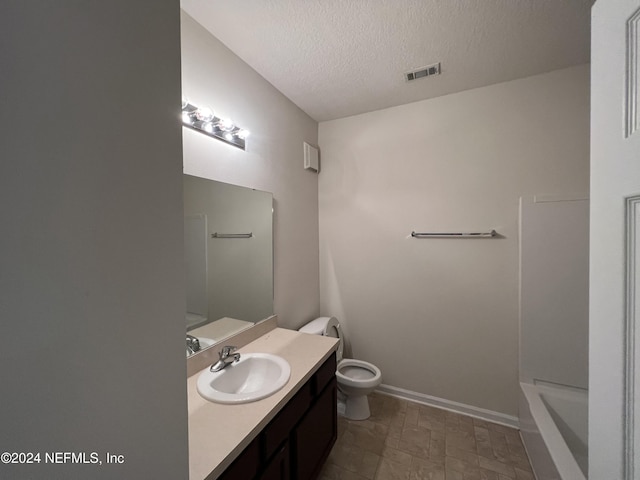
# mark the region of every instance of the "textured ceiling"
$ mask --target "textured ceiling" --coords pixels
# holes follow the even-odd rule
[[[590,0],[251,0],[233,1],[211,0],[181,0],[184,10],[316,121],[334,119],[515,79],[589,62]],[[404,81],[403,72],[441,61],[442,75],[409,82]]]

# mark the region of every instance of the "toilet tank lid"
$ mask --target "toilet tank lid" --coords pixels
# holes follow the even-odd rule
[[[310,334],[321,335],[325,334],[325,331],[330,320],[335,317],[319,317],[303,326],[298,330],[301,332]]]

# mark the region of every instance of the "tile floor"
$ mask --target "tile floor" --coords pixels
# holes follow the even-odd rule
[[[320,475],[321,480],[534,480],[530,465],[517,430],[499,425],[381,394],[374,393],[370,395],[371,418],[364,421],[351,421],[338,416],[338,438]]]

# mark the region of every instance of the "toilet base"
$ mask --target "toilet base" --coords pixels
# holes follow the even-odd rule
[[[368,399],[367,395],[349,395],[346,397],[345,408],[345,412],[344,416],[351,420],[367,420],[370,416],[370,411]]]

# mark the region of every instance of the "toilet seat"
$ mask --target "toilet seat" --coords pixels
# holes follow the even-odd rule
[[[351,359],[345,359],[339,362],[336,372],[336,376],[339,384],[347,387],[362,388],[375,388],[381,383],[381,372],[375,365],[361,360]]]

